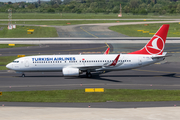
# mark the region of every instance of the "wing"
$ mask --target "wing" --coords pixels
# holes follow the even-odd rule
[[[86,64],[85,66],[80,66],[76,68],[79,68],[80,70],[82,70],[82,71],[91,70],[91,71],[101,70],[102,68],[108,68],[108,67],[116,67],[116,66],[119,66],[122,65],[123,63],[118,63],[118,60],[120,56],[120,54],[117,55],[117,57],[114,60],[113,62],[104,63],[102,66],[89,65],[87,66]],[[118,63],[118,64],[117,63]]]

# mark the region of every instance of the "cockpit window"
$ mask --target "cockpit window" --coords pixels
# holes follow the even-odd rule
[[[19,63],[19,61],[13,61],[13,63]]]

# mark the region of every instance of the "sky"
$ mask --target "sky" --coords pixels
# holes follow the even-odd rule
[[[14,3],[16,1],[16,2],[27,1],[37,1],[37,0],[0,0],[0,2],[13,2]],[[41,0],[44,1],[51,1],[49,0]]]

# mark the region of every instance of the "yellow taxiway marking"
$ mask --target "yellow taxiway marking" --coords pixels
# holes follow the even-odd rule
[[[8,46],[15,46],[15,44],[8,44]]]
[[[108,48],[110,48],[108,44],[105,42],[105,44],[106,44]]]
[[[79,28],[81,29],[90,35],[94,36],[94,37],[98,38],[98,37],[92,34],[85,30],[81,27]]]

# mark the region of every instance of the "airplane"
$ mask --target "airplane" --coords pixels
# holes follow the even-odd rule
[[[90,54],[84,55],[80,54],[76,55],[45,55],[29,56],[16,59],[12,62],[6,65],[7,68],[15,71],[18,72],[22,73],[22,77],[26,77],[25,76],[24,72],[62,72],[64,77],[69,76],[78,76],[84,72],[86,72],[87,77],[92,77],[91,71],[92,72],[114,71],[117,71],[133,69],[145,66],[156,63],[157,62],[163,61],[167,56],[167,52],[163,52],[165,45],[167,35],[169,28],[169,24],[165,24],[160,27],[160,28],[147,44],[141,49],[127,54],[108,54],[110,48],[107,49],[104,54]]]

